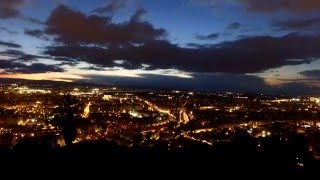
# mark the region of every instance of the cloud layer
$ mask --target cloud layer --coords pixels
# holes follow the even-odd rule
[[[212,40],[216,39],[221,35],[218,33],[212,33],[207,35],[197,34],[196,33],[195,38],[199,40]]]
[[[94,9],[93,12],[95,12],[101,14],[105,13],[109,13],[113,14],[114,13],[118,10],[125,7],[128,3],[128,0],[111,0],[110,2],[105,4],[104,6]]]
[[[39,29],[33,30],[27,29],[23,32],[26,34],[30,36],[31,36],[41,39],[45,40],[49,40],[49,37],[46,36],[42,30],[37,30]]]
[[[21,10],[28,0],[0,0],[0,20],[9,21],[13,18],[18,18],[17,22],[23,22],[17,27],[22,29],[22,33],[4,25],[0,26],[1,34],[11,34],[15,41],[0,41],[0,68],[3,74],[25,74],[55,72],[76,72],[93,81],[143,86],[153,86],[173,88],[192,88],[199,89],[203,88],[220,90],[261,91],[280,92],[284,90],[303,88],[311,89],[300,83],[287,83],[277,88],[268,86],[262,78],[250,74],[258,73],[288,65],[296,65],[307,64],[320,58],[320,37],[317,32],[320,27],[320,18],[316,15],[320,7],[320,1],[314,0],[190,0],[192,4],[235,10],[234,17],[222,17],[221,22],[209,21],[213,24],[195,29],[189,29],[178,35],[176,30],[180,24],[175,24],[168,26],[161,24],[162,19],[148,15],[146,19],[159,24],[154,24],[144,19],[148,12],[141,7],[148,7],[151,13],[153,7],[143,4],[133,13],[129,16],[127,11],[118,17],[119,10],[130,5],[128,0],[111,0],[101,6],[94,3],[91,7],[76,6],[72,3],[56,4],[46,17],[41,13],[37,14],[30,13],[29,9]],[[143,78],[130,78],[106,76],[99,76],[95,74],[113,74],[109,71],[123,68],[125,72],[143,72]],[[170,71],[186,73],[194,78],[168,77],[159,72]],[[320,76],[318,70],[299,72],[308,79],[317,80]],[[250,19],[242,19],[242,15],[257,16],[256,14],[271,21],[259,23],[252,17],[252,27]],[[50,46],[38,47],[22,41],[32,37],[39,39],[31,39],[30,43],[43,42]],[[248,36],[246,28],[261,28]],[[186,12],[176,11],[174,14],[190,17]],[[57,65],[48,65],[41,63],[47,61]],[[24,50],[31,50],[34,54],[25,53]],[[256,27],[265,25],[266,22],[269,28]],[[92,75],[82,75],[88,72],[93,73]],[[300,32],[285,35],[284,34],[292,32]],[[30,27],[22,26],[29,23]],[[189,9],[179,7],[184,11]],[[30,18],[29,15],[40,19]],[[289,15],[284,17],[278,14]],[[210,13],[211,9],[205,9]],[[190,20],[186,18],[186,24]],[[170,31],[177,34],[169,34]],[[185,23],[183,19],[181,26]],[[271,34],[269,36],[260,34]],[[198,11],[199,16],[202,12]],[[198,19],[197,15],[194,19]]]
[[[140,17],[147,12],[142,9],[138,9],[128,22],[118,23],[113,23],[109,17],[106,17],[94,15],[87,15],[78,11],[75,11],[66,6],[60,5],[54,10],[45,22],[46,27],[45,34],[54,36],[56,41],[66,44],[82,44],[90,45],[94,44],[99,45],[126,45],[132,43],[145,43],[162,37],[166,35],[166,30],[154,28],[151,24],[145,21],[141,21]]]
[[[285,20],[274,20],[272,24],[273,28],[274,28],[277,30],[286,30],[305,31],[318,31],[318,30],[320,27],[320,17],[312,17],[308,18],[293,18]]]
[[[0,19],[4,19],[16,17],[20,15],[20,9],[26,2],[26,0],[1,0],[0,3]]]
[[[65,57],[106,67],[115,66],[114,60],[127,60],[133,68],[140,68],[142,63],[150,65],[149,69],[161,69],[171,68],[193,72],[213,72],[236,73],[255,73],[285,65],[297,65],[310,62],[314,58],[320,58],[320,37],[307,36],[296,34],[290,34],[282,37],[273,37],[265,36],[246,38],[239,40],[203,47],[201,46],[197,49],[184,48],[166,41],[155,41],[139,46],[133,46],[106,48],[82,46],[53,46],[48,48],[45,52],[45,54],[56,57]]]
[[[318,79],[320,79],[320,70],[308,70],[300,72],[301,75],[303,75],[307,77]]]
[[[41,73],[52,72],[62,72],[65,71],[61,68],[57,66],[53,65],[48,65],[40,63],[36,63],[29,65],[28,65],[18,62],[7,60],[0,60],[0,69],[4,69],[5,70],[1,73],[4,74],[18,73],[27,74]]]
[[[0,41],[0,46],[2,46],[12,48],[21,48],[22,46],[18,44],[11,42]]]

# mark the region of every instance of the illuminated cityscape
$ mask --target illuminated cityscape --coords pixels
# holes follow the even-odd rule
[[[317,162],[320,158],[320,105],[318,97],[304,96],[291,97],[280,95],[248,94],[227,92],[223,93],[217,92],[197,92],[170,90],[148,90],[87,85],[67,84],[61,86],[41,85],[20,82],[16,84],[1,84],[1,90],[0,95],[2,100],[0,105],[1,121],[0,147],[14,149],[24,147],[24,144],[40,145],[50,149],[63,148],[72,144],[76,145],[91,141],[103,141],[112,142],[121,147],[131,148],[137,146],[146,148],[165,147],[165,151],[179,151],[194,145],[203,145],[210,149],[230,146],[236,142],[239,137],[239,133],[244,133],[257,151],[265,151],[275,142],[290,146],[296,146],[299,138],[303,138],[303,144],[291,151],[296,159],[296,168],[303,168],[310,158]],[[71,142],[67,139],[69,135],[64,132],[65,125],[68,121],[73,123],[76,132]]]
[[[3,178],[11,179],[15,175],[21,175],[23,180],[28,175],[44,178],[68,179],[65,173],[76,179],[75,175],[89,174],[88,179],[95,179],[95,175],[102,174],[99,178],[121,179],[122,175],[135,179],[225,179],[233,176],[237,179],[263,178],[270,179],[306,179],[319,177],[320,166],[320,0],[94,0],[0,0],[0,167]]]

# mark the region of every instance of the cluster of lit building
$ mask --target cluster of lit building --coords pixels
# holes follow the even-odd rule
[[[83,85],[45,86],[22,84],[1,84],[0,93],[0,141],[0,146],[12,146],[26,139],[39,139],[39,143],[49,138],[42,138],[48,135],[57,139],[54,147],[64,146],[61,127],[55,123],[56,117],[64,115],[59,110],[63,105],[63,98],[67,95],[71,96],[78,101],[72,105],[73,113],[77,120],[77,136],[73,143],[90,140],[98,140],[103,139],[113,141],[126,146],[137,144],[144,146],[151,146],[160,141],[168,143],[172,147],[184,148],[183,139],[197,143],[205,144],[213,147],[218,144],[224,144],[232,142],[238,130],[243,130],[251,137],[255,139],[257,148],[263,148],[263,139],[276,138],[282,141],[289,141],[292,133],[302,134],[310,139],[309,150],[316,158],[320,158],[320,142],[318,138],[320,133],[320,99],[316,97],[294,97],[259,95],[250,95],[228,92],[224,93],[171,91],[149,91],[130,89],[124,89],[112,87],[95,87]]]

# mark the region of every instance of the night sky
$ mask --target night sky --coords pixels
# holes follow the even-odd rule
[[[19,78],[39,80],[50,80],[99,83],[103,84],[140,87],[167,88],[203,90],[253,92],[272,93],[319,93],[320,69],[320,0],[153,0],[0,0],[0,77],[7,78]]]

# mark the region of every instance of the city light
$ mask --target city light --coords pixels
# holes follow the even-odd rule
[[[315,133],[320,132],[320,122],[313,120],[320,107],[316,98],[293,98],[283,99],[275,97],[261,98],[258,105],[252,106],[259,97],[254,99],[244,98],[244,95],[236,93],[211,93],[179,91],[143,92],[129,89],[125,90],[118,88],[73,87],[66,91],[59,91],[53,88],[45,90],[27,86],[21,86],[17,84],[12,88],[3,90],[11,93],[11,98],[15,99],[16,104],[10,104],[10,98],[4,100],[0,106],[7,112],[12,112],[2,116],[0,132],[0,136],[4,134],[12,134],[15,139],[10,145],[11,146],[29,138],[38,139],[42,143],[41,137],[47,134],[54,134],[56,141],[52,141],[55,147],[61,147],[67,145],[63,137],[63,127],[56,121],[69,122],[68,118],[73,118],[73,122],[78,124],[76,136],[72,143],[81,143],[87,141],[106,140],[116,142],[119,146],[131,147],[135,145],[150,147],[157,146],[157,142],[165,142],[171,145],[166,149],[170,151],[187,146],[184,141],[191,143],[196,143],[213,148],[223,145],[234,143],[234,139],[240,138],[237,132],[247,133],[258,150],[263,152],[268,146],[268,141],[272,141],[274,136],[282,142],[288,143],[293,133],[301,134],[307,137],[313,137]],[[309,144],[309,151],[316,160],[319,156],[316,150],[317,143]],[[299,157],[295,166],[304,168],[304,164]],[[295,113],[296,117],[288,116],[290,111]],[[55,93],[41,93],[44,92],[55,91]],[[64,101],[67,97],[72,99]],[[299,115],[303,110],[304,114]],[[290,120],[295,117],[295,121]],[[282,129],[280,131],[278,123]]]

